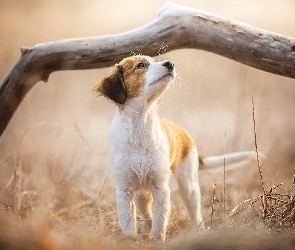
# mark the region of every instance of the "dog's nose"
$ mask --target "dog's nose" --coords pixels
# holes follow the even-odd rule
[[[170,61],[164,61],[162,65],[168,69],[170,73],[174,68],[174,64]]]

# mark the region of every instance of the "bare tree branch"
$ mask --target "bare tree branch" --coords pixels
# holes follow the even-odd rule
[[[36,45],[32,47],[21,48],[22,55],[3,81],[0,87],[0,135],[2,134],[15,111],[29,90],[39,81],[46,81],[52,72],[62,70],[92,69],[110,66],[128,55],[138,47],[144,54],[155,56],[163,43],[168,47],[167,51],[184,48],[191,48],[209,51],[261,70],[288,77],[295,78],[295,39],[279,35],[235,21],[199,10],[178,5],[169,3],[162,7],[157,18],[153,21],[141,27],[121,34],[88,38],[71,39]]]

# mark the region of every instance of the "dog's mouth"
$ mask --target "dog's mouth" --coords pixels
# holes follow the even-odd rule
[[[169,72],[157,80],[151,83],[150,86],[155,84],[165,79],[166,78],[172,77],[170,78],[174,79],[175,75],[174,71],[170,72]]]

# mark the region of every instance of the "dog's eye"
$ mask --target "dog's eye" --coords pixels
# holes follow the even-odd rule
[[[145,64],[141,62],[137,65],[137,69],[143,69],[145,66]]]

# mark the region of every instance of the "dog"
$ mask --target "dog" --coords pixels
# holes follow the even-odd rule
[[[158,108],[157,102],[166,89],[175,79],[176,73],[174,64],[170,60],[158,61],[148,56],[136,55],[124,59],[113,67],[109,74],[100,81],[93,89],[98,95],[103,96],[115,103],[117,107],[115,116],[111,126],[109,138],[109,150],[112,167],[112,172],[116,186],[116,198],[119,220],[123,235],[136,239],[137,235],[136,214],[143,218],[140,231],[141,235],[147,235],[155,241],[164,241],[170,212],[170,194],[169,181],[171,173],[175,175],[178,183],[180,195],[183,199],[188,211],[190,220],[193,226],[203,226],[201,211],[201,195],[198,180],[198,171],[199,165],[203,168],[207,166],[211,167],[242,160],[255,156],[255,152],[239,152],[223,156],[207,157],[199,157],[195,143],[187,131],[178,124],[158,116],[157,112]]]

